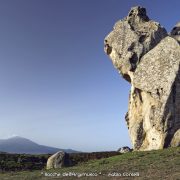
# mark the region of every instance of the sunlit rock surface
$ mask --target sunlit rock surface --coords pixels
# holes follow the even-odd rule
[[[172,146],[180,146],[180,75],[180,71],[179,67],[180,63],[180,47],[178,41],[180,23],[175,26],[169,35],[163,27],[158,23],[150,19],[146,14],[146,9],[142,7],[133,7],[126,18],[117,22],[114,27],[112,32],[109,33],[105,39],[105,51],[112,61],[113,64],[125,80],[131,83],[131,87],[128,111],[125,118],[127,123],[132,144],[135,150],[145,150],[160,149]]]

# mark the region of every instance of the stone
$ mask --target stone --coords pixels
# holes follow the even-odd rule
[[[113,64],[119,71],[126,80],[131,81],[130,77],[135,70],[137,65],[140,61],[141,57],[149,51],[159,43],[162,39],[168,35],[166,30],[158,23],[154,21],[150,20],[146,14],[146,9],[141,7],[133,7],[130,11],[127,17],[122,20],[118,21],[115,25],[113,31],[109,33],[105,40],[105,51],[109,56],[113,62]]]
[[[66,153],[62,151],[60,151],[56,153],[49,157],[48,159],[46,168],[47,170],[50,169],[62,168],[64,166],[65,162],[65,157]]]
[[[130,11],[127,17],[121,20],[116,23],[113,30],[105,39],[105,51],[112,61],[112,62],[124,79],[131,83],[131,89],[129,99],[129,104],[128,111],[125,117],[127,124],[132,144],[134,150],[145,150],[162,149],[171,146],[177,146],[180,142],[179,134],[180,124],[180,47],[175,36],[180,29],[173,29],[170,36],[163,27],[158,23],[149,19],[149,18],[146,14],[145,8],[141,7],[133,7]],[[179,24],[175,26],[179,28]]]
[[[180,42],[180,22],[178,22],[173,29],[172,29],[170,34],[171,36],[172,37],[178,41],[179,44]]]
[[[173,138],[171,142],[171,146],[174,147],[179,147],[180,145],[180,129],[178,130],[177,130],[173,137]]]
[[[131,152],[133,150],[131,149],[127,146],[125,146],[120,148],[119,147],[118,152],[123,153]]]

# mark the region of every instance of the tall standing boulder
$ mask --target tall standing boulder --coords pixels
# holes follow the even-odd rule
[[[179,67],[180,63],[180,47],[176,39],[169,36],[165,29],[158,23],[149,19],[149,18],[146,14],[146,9],[142,7],[133,7],[126,18],[117,22],[114,27],[113,31],[109,33],[105,39],[105,51],[112,61],[114,66],[115,66],[124,79],[131,83],[131,87],[128,111],[125,117],[134,150],[145,150],[160,149],[172,146],[177,146],[180,141],[179,133],[180,125],[180,71]]]
[[[46,167],[47,171],[49,169],[55,169],[64,167],[66,164],[65,162],[67,161],[67,156],[68,156],[65,152],[61,151],[58,152],[49,157],[47,163]]]

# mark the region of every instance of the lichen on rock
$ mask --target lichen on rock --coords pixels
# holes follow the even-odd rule
[[[138,6],[131,9],[127,17],[117,22],[114,27],[112,32],[109,33],[105,39],[105,51],[112,61],[114,66],[127,81],[131,83],[131,88],[129,102],[128,112],[126,115],[126,120],[133,147],[136,150],[145,150],[160,149],[172,146],[177,146],[180,142],[179,132],[180,126],[180,66],[180,48],[178,39],[180,30],[178,23],[173,29],[170,35],[168,35],[167,31],[158,23],[149,19],[149,18],[146,14],[146,9]]]

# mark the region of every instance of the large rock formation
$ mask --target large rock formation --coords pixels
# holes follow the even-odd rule
[[[177,41],[179,40],[179,23],[171,32],[171,37],[162,26],[158,23],[149,19],[149,18],[146,14],[146,9],[141,7],[133,7],[126,18],[117,22],[114,27],[112,32],[105,38],[105,51],[112,61],[114,66],[116,67],[125,80],[131,83],[128,112],[125,117],[129,131],[133,147],[136,150],[145,150],[160,149],[172,146],[180,146],[180,67],[180,47]]]

